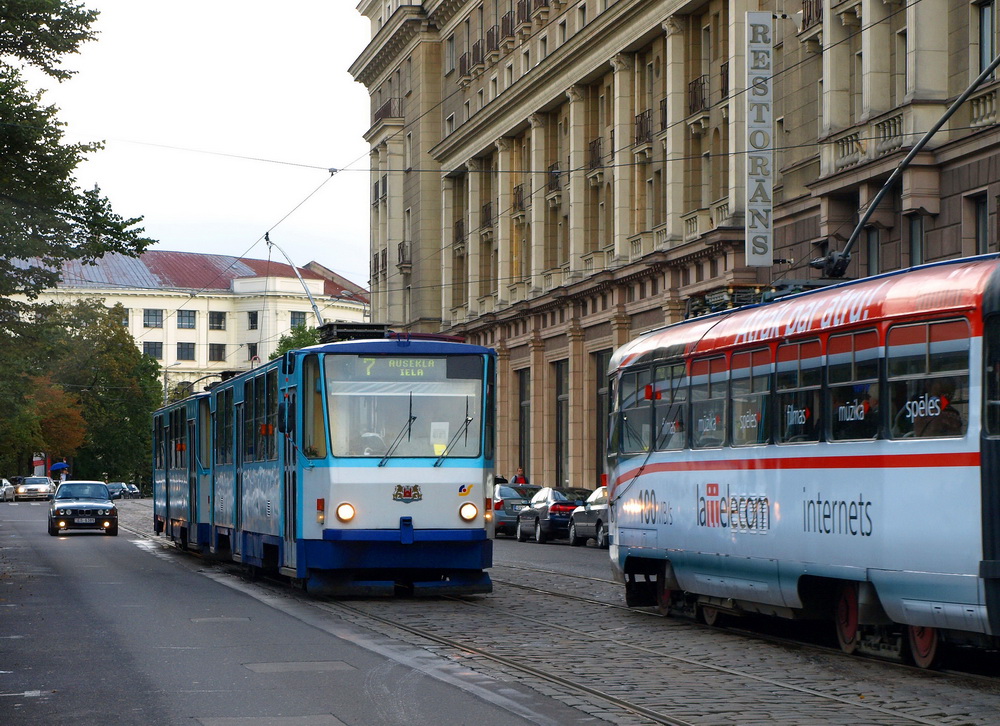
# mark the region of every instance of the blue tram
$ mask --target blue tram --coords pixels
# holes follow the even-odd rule
[[[459,342],[393,336],[384,339],[335,342],[294,351],[154,413],[154,528],[181,545],[287,575],[311,591],[336,595],[469,594],[491,592],[492,543],[488,502],[494,470],[495,391],[495,351]]]

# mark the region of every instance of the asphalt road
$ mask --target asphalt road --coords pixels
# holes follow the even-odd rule
[[[564,724],[580,722],[580,712],[517,684],[497,681],[431,654],[296,604],[294,598],[262,597],[233,577],[222,577],[201,567],[199,561],[123,530],[117,538],[84,531],[51,538],[45,531],[46,502],[0,504],[0,722],[3,726],[73,724],[200,724],[204,726],[311,726],[395,724]],[[144,502],[123,502],[123,508],[142,519]]]

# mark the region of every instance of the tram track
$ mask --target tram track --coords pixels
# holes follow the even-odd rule
[[[493,595],[468,598],[406,598],[340,601],[314,598],[290,587],[285,579],[263,580],[248,575],[239,564],[225,563],[221,569],[228,575],[293,598],[301,604],[388,637],[420,647],[499,681],[514,681],[569,704],[591,718],[620,726],[671,724],[694,726],[729,723],[756,724],[815,722],[851,724],[988,724],[1000,706],[997,681],[970,684],[968,673],[944,674],[917,670],[857,657],[792,640],[707,626],[688,619],[664,618],[653,611],[636,610],[611,601],[620,585],[611,580],[531,567],[495,565]],[[528,634],[541,644],[537,649],[521,647],[519,641]],[[594,596],[575,594],[568,590],[587,582]],[[524,615],[559,611],[557,622]],[[582,631],[585,623],[599,623],[600,634]],[[212,559],[201,560],[215,570]]]

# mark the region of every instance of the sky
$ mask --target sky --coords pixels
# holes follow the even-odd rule
[[[67,142],[104,141],[105,147],[76,169],[80,188],[99,187],[120,217],[144,217],[146,236],[158,241],[152,249],[224,254],[268,260],[267,231],[276,247],[269,252],[273,260],[285,261],[280,249],[299,267],[314,260],[367,288],[369,273],[369,205],[368,146],[361,136],[371,124],[367,90],[347,73],[370,40],[369,22],[356,11],[356,0],[83,0],[83,6],[102,12],[94,27],[100,35],[62,63],[77,74],[61,84],[41,76],[29,75],[31,87],[45,87],[44,102],[58,107]]]

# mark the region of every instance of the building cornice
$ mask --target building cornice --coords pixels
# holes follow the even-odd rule
[[[353,77],[367,88],[371,88],[407,45],[417,36],[432,29],[422,7],[411,5],[403,5],[396,9],[386,24],[380,29],[348,70]]]

